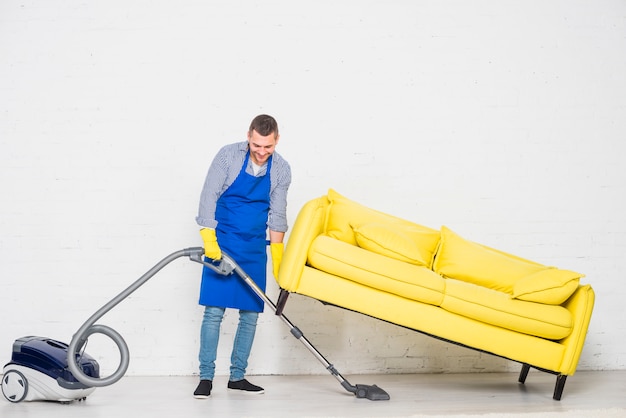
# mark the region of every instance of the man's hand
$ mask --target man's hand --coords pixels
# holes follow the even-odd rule
[[[204,243],[205,256],[211,259],[216,260],[220,260],[222,256],[221,250],[219,246],[217,241],[215,229],[209,228],[203,228],[199,231]]]
[[[284,245],[281,241],[281,243],[271,243],[270,246],[271,255],[273,266],[273,274],[275,278],[278,278],[279,270],[282,259],[284,249]]]

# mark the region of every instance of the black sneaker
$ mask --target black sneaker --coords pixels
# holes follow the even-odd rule
[[[211,393],[212,387],[212,381],[210,380],[201,380],[198,386],[194,392],[194,397],[197,399],[205,399],[209,397]]]
[[[264,390],[263,388],[252,384],[245,379],[237,381],[228,381],[228,389],[234,390],[238,390],[253,394],[263,394]]]

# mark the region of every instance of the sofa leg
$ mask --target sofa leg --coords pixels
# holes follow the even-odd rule
[[[283,310],[287,301],[289,294],[289,292],[281,288],[278,298],[276,306],[275,314],[278,316],[282,315]]]
[[[561,399],[565,384],[566,383],[567,375],[564,375],[560,374],[557,376],[556,383],[553,398],[555,400],[560,401]]]
[[[525,363],[522,366],[518,380],[518,382],[524,384],[530,369],[530,365],[529,365]]]

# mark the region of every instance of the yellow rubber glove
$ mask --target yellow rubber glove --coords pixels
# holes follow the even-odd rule
[[[282,259],[284,248],[284,243],[271,243],[270,246],[271,255],[273,266],[273,274],[275,278],[278,278],[279,270]]]
[[[199,231],[204,243],[205,256],[211,259],[216,260],[220,260],[222,256],[221,250],[219,246],[217,241],[215,229],[209,228],[203,228]]]

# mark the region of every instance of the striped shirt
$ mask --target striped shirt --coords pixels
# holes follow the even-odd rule
[[[225,145],[217,154],[209,168],[201,194],[198,215],[195,220],[202,227],[216,228],[217,223],[215,219],[216,203],[219,198],[234,182],[241,170],[248,150],[248,141]],[[286,213],[287,201],[287,193],[291,180],[291,170],[287,161],[274,151],[272,158],[272,164],[270,174],[270,205],[267,224],[270,230],[281,232],[286,232],[288,228]],[[251,158],[249,159],[246,173],[254,175]],[[257,177],[265,175],[267,171],[267,162],[256,175]]]

